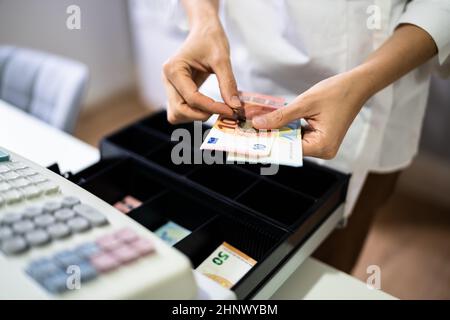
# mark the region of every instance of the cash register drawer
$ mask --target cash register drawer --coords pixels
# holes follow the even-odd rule
[[[332,213],[344,201],[349,177],[336,171],[322,167],[306,161],[302,168],[280,166],[277,175],[263,176],[259,174],[261,166],[252,164],[173,164],[171,160],[172,142],[170,136],[174,129],[182,128],[194,133],[193,124],[173,126],[167,122],[165,112],[160,112],[131,125],[103,139],[101,146],[102,161],[73,176],[72,180],[112,205],[127,195],[137,198],[143,205],[130,211],[127,215],[153,232],[170,220],[189,230],[190,234],[173,246],[190,258],[194,268],[201,264],[221,243],[226,242],[256,260],[256,264],[232,289],[239,298],[252,298],[260,288]],[[193,158],[200,159],[203,155],[193,141],[186,149]],[[222,154],[215,155],[219,157],[226,157]]]

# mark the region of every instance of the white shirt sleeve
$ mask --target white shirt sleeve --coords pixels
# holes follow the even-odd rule
[[[398,21],[397,25],[404,23],[412,24],[421,28],[430,34],[437,46],[439,62],[442,66],[450,56],[450,0],[412,0],[407,4],[406,9]]]

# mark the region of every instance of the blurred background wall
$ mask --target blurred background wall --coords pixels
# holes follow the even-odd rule
[[[120,0],[0,0],[0,44],[7,44],[37,49],[69,57],[85,63],[90,68],[90,81],[87,96],[86,105],[90,106],[110,96],[135,85],[135,75],[127,7],[127,1]],[[69,5],[78,5],[81,9],[81,30],[69,30],[66,26],[66,20],[68,16],[66,10]]]

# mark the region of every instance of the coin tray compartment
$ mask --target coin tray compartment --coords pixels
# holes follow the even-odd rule
[[[198,200],[180,193],[172,190],[169,190],[148,201],[138,208],[131,211],[128,216],[153,232],[166,223],[172,221],[194,233],[194,231],[216,216],[219,212],[212,207],[205,204]]]
[[[237,196],[257,181],[257,179],[254,175],[248,174],[237,169],[230,165],[224,165],[216,164],[214,165],[205,165],[200,168],[188,176],[189,180],[193,181],[219,194],[229,198],[233,198]]]
[[[265,177],[269,180],[277,182],[291,189],[311,196],[317,199],[323,196],[330,190],[330,186],[333,186],[337,180],[336,174],[322,167],[319,170],[319,167],[306,162],[304,167],[296,168],[284,166],[280,166],[277,174]]]
[[[132,153],[143,156],[159,146],[166,140],[150,132],[137,126],[126,127],[126,128],[111,136],[110,143],[115,146],[122,151],[126,151]]]
[[[190,146],[183,150],[183,154],[180,155],[184,157],[184,152],[186,152],[191,160],[189,163],[174,164],[171,158],[172,149],[175,144],[171,143],[165,143],[158,148],[152,152],[146,155],[146,159],[148,159],[160,166],[171,172],[182,175],[185,175],[190,172],[196,169],[197,165],[193,164],[194,155]]]
[[[129,195],[134,197],[142,202],[145,202],[165,190],[165,187],[153,178],[151,173],[146,166],[133,159],[127,159],[116,164],[106,169],[102,172],[85,181],[84,183],[80,184],[82,187],[110,204],[114,204]]]
[[[168,174],[175,173],[178,175],[188,175],[193,172],[209,166],[202,163],[205,156],[208,151],[210,157],[216,157],[221,159],[222,163],[226,162],[226,153],[207,150],[193,149],[192,146],[187,146],[183,147],[181,152],[178,148],[175,152],[176,155],[182,157],[186,156],[187,161],[177,164],[172,161],[172,149],[177,143],[171,142],[162,145],[145,156],[148,161],[158,165],[161,170],[166,170]],[[198,177],[198,174],[194,175]]]
[[[105,171],[113,167],[125,158],[121,157],[113,157],[111,158],[105,159],[94,164],[73,175],[69,176],[69,180],[76,184],[82,184]]]
[[[314,203],[315,199],[290,190],[279,185],[274,184],[269,181],[261,179],[254,185],[241,194],[236,199],[237,202],[251,209],[256,212],[264,215],[287,226],[297,223],[302,219]]]

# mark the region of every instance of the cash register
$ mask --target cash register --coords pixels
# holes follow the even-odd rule
[[[172,125],[167,122],[165,112],[159,112],[132,124],[104,138],[100,144],[101,160],[82,171],[61,176],[7,150],[0,148],[0,285],[0,298],[75,299],[165,299],[224,298],[254,299],[269,298],[276,290],[333,229],[341,218],[349,177],[337,171],[305,161],[302,168],[281,166],[275,175],[260,175],[261,164],[174,164],[171,160],[171,151],[176,142],[171,141],[171,133],[179,128],[194,132],[193,124]],[[214,275],[214,269],[232,259],[235,254],[235,263],[243,265],[238,275],[234,274],[227,280]],[[188,142],[186,149],[193,157],[203,152]]]

